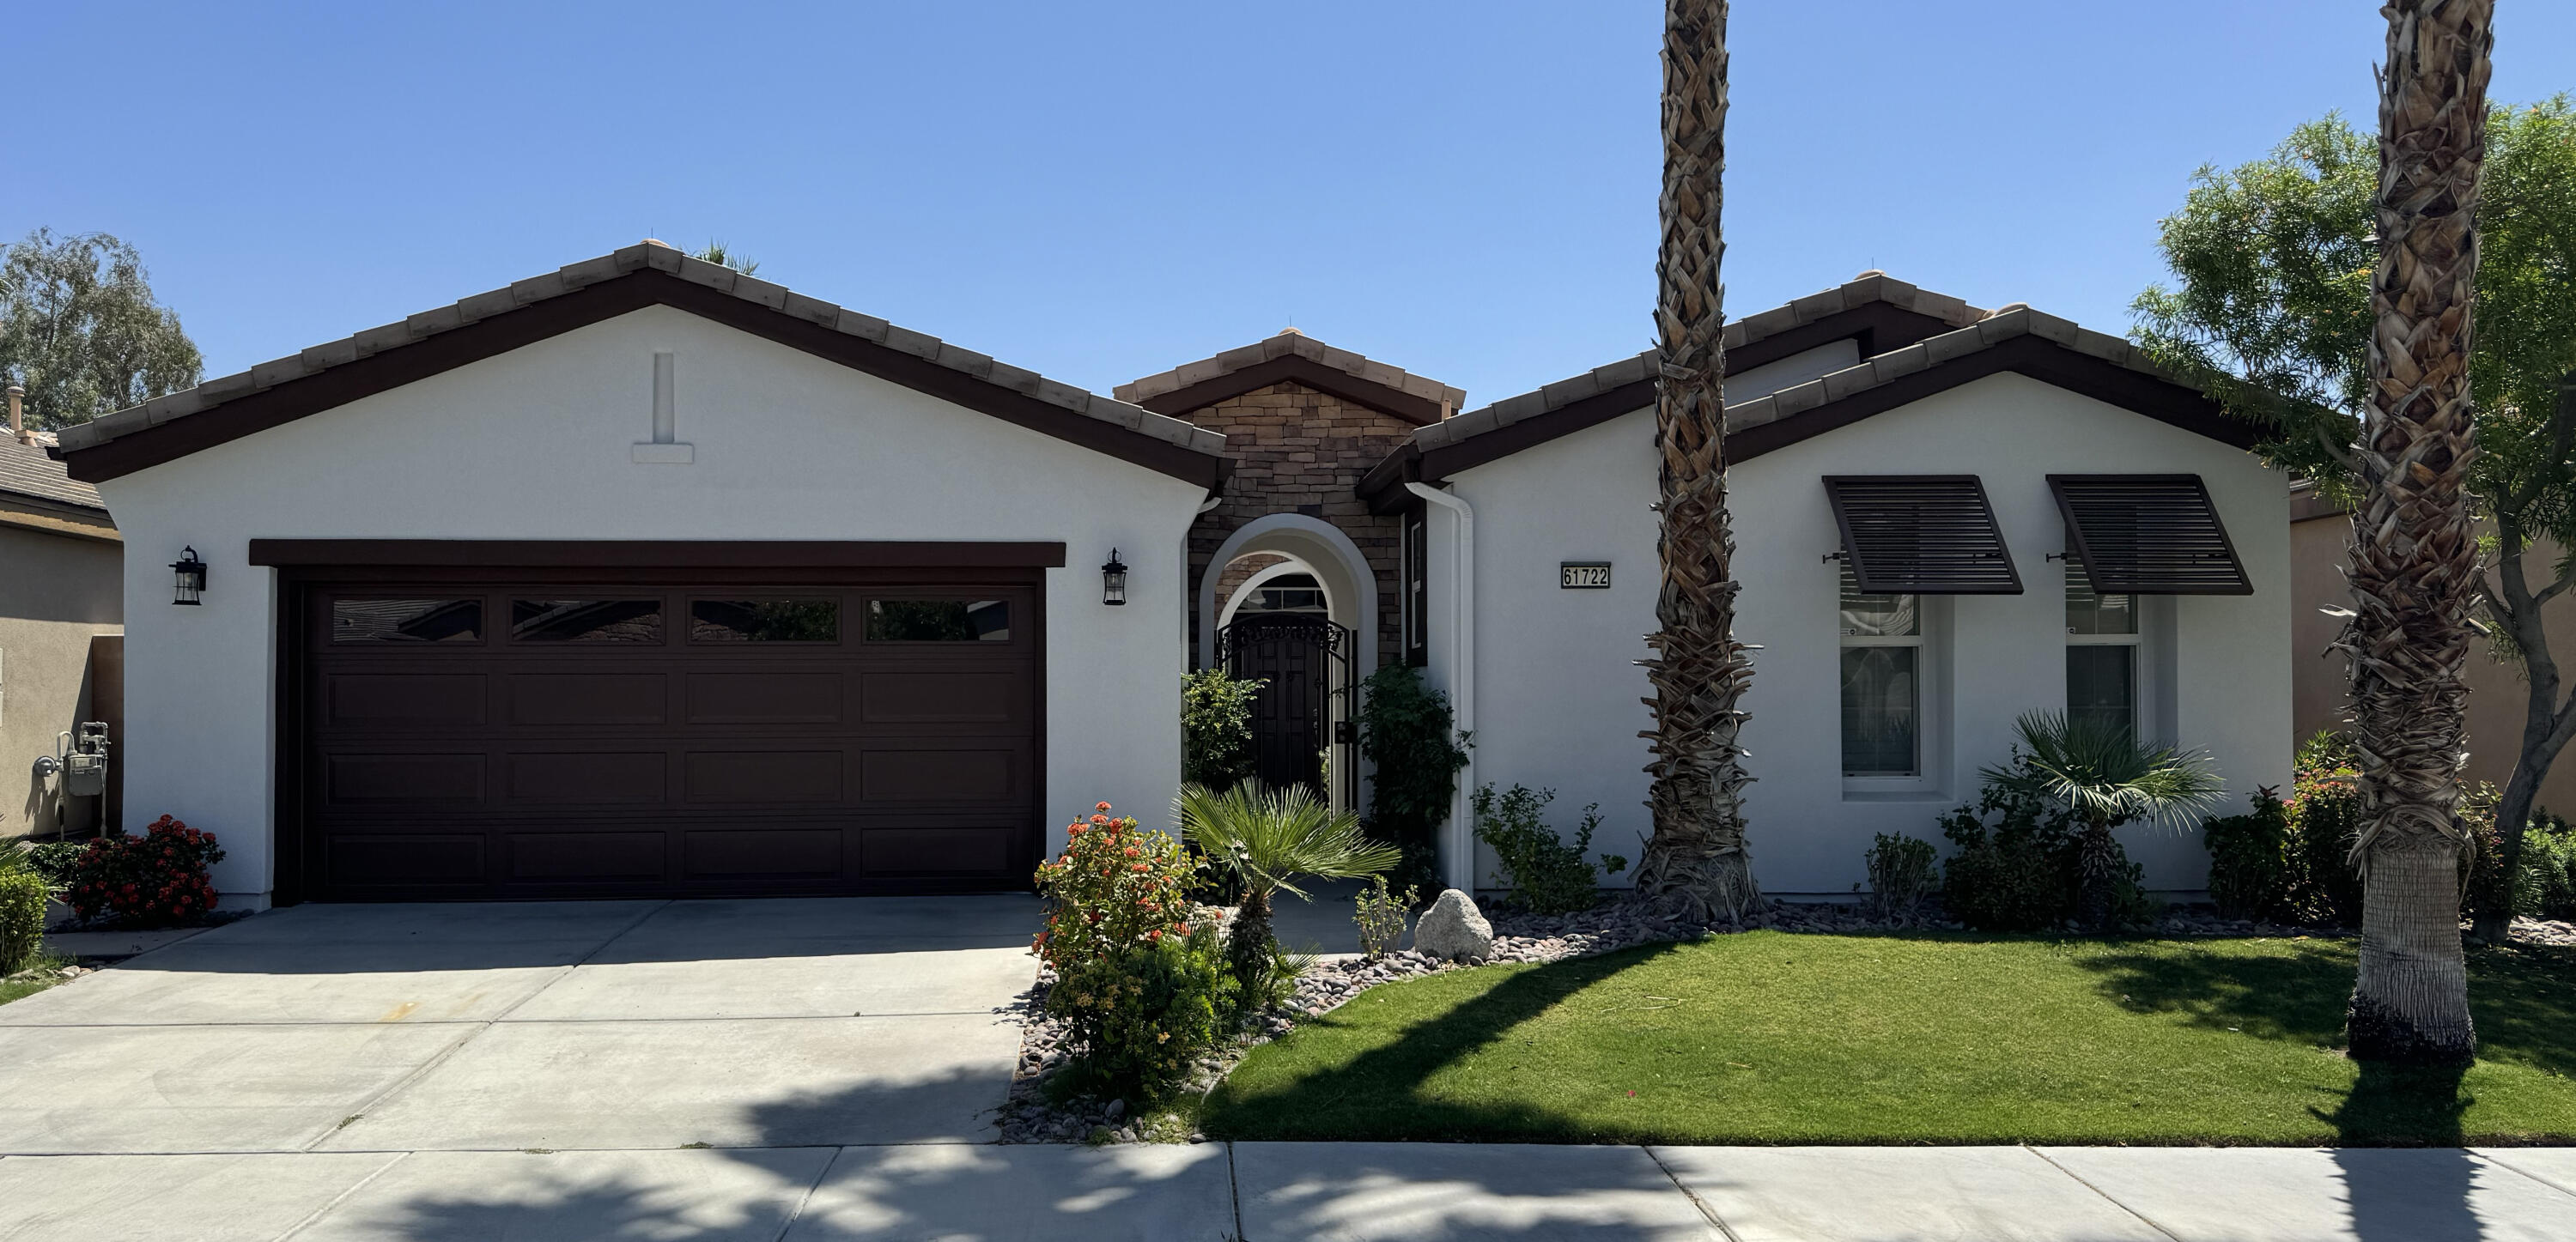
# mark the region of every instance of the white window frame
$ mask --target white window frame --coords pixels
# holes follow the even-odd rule
[[[2080,580],[2090,587],[2089,579],[2080,579],[2083,572],[2081,556],[2070,548],[2063,557],[2065,576],[2059,595],[2060,626],[2067,629],[2066,646],[2119,646],[2131,648],[2131,716],[2132,736],[2143,741],[2149,738],[2152,667],[2145,639],[2150,623],[2147,603],[2152,597],[2127,592],[2134,631],[2127,634],[2076,634],[2064,622],[2068,591]],[[2071,680],[2060,693],[2061,709],[2072,716]]]
[[[1842,650],[1857,647],[1909,647],[1914,649],[1914,770],[1908,774],[1841,774],[1846,797],[1905,796],[1939,791],[1937,772],[1941,750],[1936,746],[1941,688],[1939,652],[1933,639],[1947,597],[1914,594],[1915,632],[1910,635],[1857,635],[1844,633],[1840,605],[1843,576],[1851,572],[1847,564],[1839,566],[1832,580],[1832,621],[1836,636],[1836,772],[1842,773],[1840,671]]]

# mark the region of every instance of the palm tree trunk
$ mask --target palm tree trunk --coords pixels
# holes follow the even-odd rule
[[[1240,987],[1239,1002],[1248,1010],[1258,1009],[1267,1001],[1266,992],[1274,972],[1276,955],[1272,918],[1270,891],[1258,885],[1247,885],[1228,933],[1228,964]]]
[[[2077,922],[2085,930],[2097,933],[2110,930],[2114,903],[2116,842],[2107,818],[2090,818],[2078,844],[2077,867]]]
[[[1724,120],[1727,106],[1726,0],[1667,0],[1662,127],[1665,149],[1657,317],[1661,369],[1656,416],[1659,482],[1661,584],[1657,605],[1658,632],[1646,641],[1655,654],[1642,662],[1653,690],[1649,805],[1654,825],[1634,880],[1639,890],[1667,909],[1701,920],[1740,919],[1759,904],[1744,833],[1739,698],[1751,673],[1745,651],[1732,634],[1734,595],[1724,480],[1721,186]]]
[[[2356,610],[2339,642],[2351,659],[2363,806],[2355,855],[2365,874],[2363,943],[2348,1019],[2352,1056],[2368,1060],[2462,1064],[2476,1052],[2458,924],[2458,861],[2466,839],[2456,814],[2472,610],[2479,592],[2476,544],[2464,483],[2475,451],[2469,376],[2477,247],[2474,219],[2483,160],[2493,0],[2389,0],[2388,60],[2381,73],[2379,241],[2368,364],[2371,389],[2359,452],[2364,496],[2355,513],[2350,579]]]

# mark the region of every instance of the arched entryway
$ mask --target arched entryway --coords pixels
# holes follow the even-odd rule
[[[1318,786],[1337,808],[1358,809],[1360,787],[1353,723],[1358,678],[1376,666],[1377,582],[1364,557],[1347,535],[1322,520],[1299,514],[1272,514],[1248,523],[1227,539],[1203,572],[1199,587],[1199,667],[1222,667],[1270,682],[1255,705],[1255,744],[1263,779],[1275,783],[1291,780]]]

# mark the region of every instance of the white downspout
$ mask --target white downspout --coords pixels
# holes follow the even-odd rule
[[[1474,515],[1472,507],[1459,497],[1416,481],[1405,484],[1410,493],[1450,511],[1457,521],[1452,553],[1457,567],[1450,602],[1452,617],[1449,690],[1456,731],[1471,735],[1475,727],[1474,630]],[[1468,749],[1468,764],[1460,770],[1442,842],[1444,882],[1472,894],[1475,890],[1475,841],[1469,803],[1475,782],[1474,749]]]

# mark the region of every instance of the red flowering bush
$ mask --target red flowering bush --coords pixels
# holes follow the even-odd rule
[[[1069,825],[1066,849],[1037,869],[1037,889],[1052,903],[1046,925],[1031,947],[1057,974],[1045,1008],[1070,1026],[1076,1085],[1103,1093],[1143,1100],[1157,1097],[1183,1077],[1191,1061],[1217,1038],[1231,982],[1222,968],[1214,912],[1194,905],[1186,894],[1200,866],[1168,832],[1142,829],[1134,818],[1112,817],[1105,801],[1086,819]]]
[[[151,927],[185,924],[213,911],[217,897],[207,869],[225,856],[214,836],[164,815],[150,826],[144,836],[108,835],[92,841],[73,861],[62,898],[85,920],[109,913],[134,926]]]

